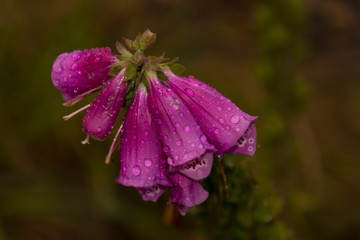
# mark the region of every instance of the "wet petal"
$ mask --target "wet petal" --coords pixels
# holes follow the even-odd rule
[[[174,172],[179,172],[194,180],[200,180],[205,178],[210,174],[212,166],[213,160],[213,153],[211,152],[207,152],[200,157],[190,161],[182,165],[174,167],[170,167],[169,171]]]
[[[166,188],[166,187],[159,185],[155,185],[150,187],[137,188],[137,189],[142,197],[144,201],[149,201],[156,202],[158,199],[164,192]]]
[[[64,99],[68,101],[76,96],[101,85],[109,78],[108,74],[111,68],[110,65],[114,63],[116,59],[114,55],[111,53],[111,49],[107,47],[108,48],[96,48],[88,50],[87,49],[83,51],[77,50],[70,53],[64,53],[58,56],[54,62],[53,65],[51,76],[53,84],[61,91]]]
[[[187,207],[191,207],[200,204],[206,200],[208,196],[208,192],[204,190],[199,181],[192,180],[185,176],[179,173],[175,173],[170,175],[170,180],[173,182],[174,186],[169,188],[170,202],[182,206]]]
[[[254,124],[251,124],[247,130],[245,132],[238,140],[235,145],[226,152],[228,153],[238,154],[242,154],[252,156],[254,155],[256,148],[256,129]]]
[[[83,120],[83,131],[91,136],[100,140],[104,140],[111,131],[122,106],[126,91],[126,83],[124,80],[124,70],[123,70],[108,81],[96,99],[92,103]]]
[[[123,130],[124,130],[121,140],[121,156],[120,160],[121,168],[118,182],[126,186],[143,187],[150,187],[154,185],[171,185],[167,178],[167,173],[165,157],[162,151],[162,147],[155,130],[153,129],[151,116],[148,109],[148,95],[145,87],[142,83],[139,87],[132,104],[126,114]]]
[[[233,103],[214,89],[200,81],[197,80],[192,77],[186,78],[175,75],[169,70],[164,71],[169,80],[168,84],[184,102],[209,140],[217,149],[220,154],[225,152],[236,144],[237,140],[244,134],[249,125],[255,121],[257,117],[250,116],[241,110]]]
[[[214,151],[214,147],[208,143],[207,139],[202,132],[200,128],[187,108],[174,92],[169,88],[165,86],[157,79],[156,75],[149,75],[149,104],[152,116],[160,135],[163,146],[163,150],[168,157],[168,162],[170,165],[177,166],[197,158],[204,154],[207,150]]]

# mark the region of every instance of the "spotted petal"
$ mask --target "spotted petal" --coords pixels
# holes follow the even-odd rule
[[[169,88],[165,86],[160,82],[155,74],[148,73],[149,83],[149,102],[152,116],[159,133],[163,146],[163,150],[168,157],[168,164],[175,166],[181,165],[187,162],[200,157],[206,152],[215,150],[213,146],[207,142],[207,139],[201,131],[199,126],[187,108],[173,91]]]
[[[211,152],[207,152],[200,157],[190,161],[182,165],[181,165],[174,167],[170,166],[169,170],[172,172],[179,172],[194,180],[200,180],[206,178],[210,174],[212,166],[213,160],[213,153]]]
[[[88,50],[86,48],[84,51],[76,50],[70,53],[63,53],[57,57],[53,64],[51,76],[54,86],[60,90],[63,96],[66,101],[70,100],[76,96],[102,85],[109,78],[108,74],[111,68],[110,65],[114,63],[116,59],[114,55],[111,53],[111,49],[107,47],[108,48],[96,48]]]
[[[156,202],[158,199],[164,192],[166,188],[167,187],[165,187],[161,185],[156,185],[149,187],[137,188],[137,189],[142,197],[144,201],[149,201]]]
[[[172,73],[170,69],[166,69],[164,72],[169,79],[168,84],[174,91],[184,102],[191,112],[210,142],[212,144],[217,148],[219,154],[224,153],[236,144],[236,143],[249,127],[256,119],[258,117],[251,116],[242,111],[233,103],[214,89],[200,81],[197,80],[192,77],[187,78],[178,76]]]
[[[132,104],[126,114],[123,130],[124,130],[121,140],[121,156],[120,160],[121,168],[118,182],[126,186],[143,187],[150,187],[156,185],[162,185],[167,186],[171,185],[167,178],[167,173],[165,157],[162,151],[162,147],[157,134],[152,127],[152,120],[148,108],[148,95],[145,87],[142,83],[138,88],[138,89]],[[150,190],[148,188],[145,193]]]
[[[92,102],[90,107],[83,119],[83,131],[91,136],[100,140],[104,140],[111,131],[114,125],[123,103],[126,91],[126,83],[124,80],[124,70],[116,75],[110,80],[106,84],[96,99]]]

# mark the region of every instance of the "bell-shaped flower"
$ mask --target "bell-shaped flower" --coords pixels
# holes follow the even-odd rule
[[[116,61],[116,58],[109,47],[104,48],[96,48],[88,50],[86,48],[84,51],[76,50],[70,53],[64,53],[59,55],[54,62],[51,74],[52,81],[55,87],[60,90],[64,99],[68,101],[81,94],[98,87],[105,83],[109,76],[108,74],[111,69],[111,65]]]
[[[158,130],[163,147],[163,150],[167,156],[168,163],[172,166],[178,166],[200,157],[208,152],[212,152],[215,150],[213,146],[208,143],[207,139],[201,131],[199,126],[194,119],[187,108],[173,91],[161,83],[154,72],[148,72],[147,76],[149,80],[149,105],[153,120]]]
[[[116,75],[106,83],[106,84],[95,100],[91,103],[89,108],[83,120],[83,131],[89,135],[95,138],[100,140],[104,140],[111,131],[114,125],[119,113],[125,97],[126,91],[126,83],[124,80],[124,75],[125,69],[124,69]]]
[[[123,127],[123,133],[121,138],[120,169],[120,173],[117,181],[126,186],[137,187],[144,200],[156,201],[157,199],[165,189],[165,186],[170,186],[171,184],[167,177],[167,168],[164,154],[157,134],[152,125],[152,121],[150,113],[148,109],[148,94],[146,88],[143,84],[140,84],[136,93],[133,101],[126,114]]]
[[[171,88],[184,102],[194,117],[211,144],[215,145],[218,154],[222,154],[227,152],[233,147],[238,145],[241,137],[245,134],[246,130],[251,126],[255,129],[253,124],[257,117],[251,116],[242,111],[233,103],[214,89],[202,82],[195,79],[191,76],[187,78],[175,75],[169,68],[165,68],[164,73],[169,80],[167,82]],[[256,147],[254,146],[248,147],[247,151],[242,151],[242,153],[249,155],[254,155]],[[256,131],[252,131],[254,142],[255,144]]]
[[[204,190],[200,182],[200,181],[193,180],[179,173],[175,173],[170,175],[170,179],[175,186],[169,187],[170,203],[174,203],[177,207],[181,215],[185,215],[190,208],[196,205],[200,204],[206,200],[208,196],[208,191]]]

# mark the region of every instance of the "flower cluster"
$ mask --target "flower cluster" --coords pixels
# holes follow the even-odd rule
[[[60,54],[54,62],[51,76],[53,83],[61,92],[66,101],[64,105],[71,106],[90,94],[100,90],[98,96],[89,104],[63,118],[67,119],[83,110],[88,109],[83,120],[83,130],[87,135],[86,143],[90,137],[103,141],[110,133],[122,108],[126,110],[125,119],[118,129],[106,160],[107,164],[116,146],[120,144],[120,173],[117,181],[126,186],[135,187],[145,201],[156,201],[168,188],[171,203],[175,204],[182,216],[193,206],[202,203],[208,196],[208,192],[201,186],[201,181],[210,174],[214,155],[221,156],[227,153],[253,155],[256,148],[256,132],[254,124],[256,118],[245,113],[229,100],[214,89],[191,76],[183,78],[176,73],[179,65],[162,57],[145,57],[143,51],[155,41],[155,35],[148,30],[132,41],[125,39],[126,47],[117,42],[117,49],[121,55],[114,55],[109,48],[93,49]]]

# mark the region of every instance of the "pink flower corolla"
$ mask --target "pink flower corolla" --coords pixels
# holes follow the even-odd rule
[[[119,113],[123,103],[125,97],[126,89],[126,83],[124,80],[124,75],[125,69],[117,74],[107,82],[102,90],[98,96],[90,105],[90,107],[83,119],[83,132],[84,132],[93,137],[100,140],[104,140],[111,131],[114,125]]]
[[[241,153],[247,155],[254,155],[256,148],[256,131],[254,126],[254,122],[258,117],[248,115],[237,107],[235,104],[214,89],[202,82],[195,79],[191,76],[187,78],[175,75],[169,68],[165,68],[164,72],[168,79],[167,83],[182,100],[186,105],[209,140],[210,143],[216,146],[218,154],[231,153]]]
[[[148,107],[148,94],[146,88],[143,84],[140,84],[136,93],[133,101],[126,114],[123,127],[123,133],[121,139],[121,144],[120,163],[121,167],[118,182],[126,186],[130,186],[138,188],[139,191],[145,200],[156,201],[165,189],[164,186],[170,186],[171,184],[167,177],[167,168],[164,154],[157,133],[154,128],[151,116]]]
[[[63,53],[57,57],[53,65],[51,76],[54,86],[60,90],[64,99],[68,101],[85,92],[100,86],[109,78],[108,74],[111,69],[111,65],[116,61],[116,58],[109,47],[104,48],[96,48],[88,50],[86,48],[84,51],[76,50],[70,53]]]
[[[210,144],[193,117],[187,108],[179,98],[172,90],[161,83],[154,72],[148,72],[149,90],[150,103],[152,116],[160,136],[164,151],[167,157],[167,161],[170,166],[170,171],[178,171],[191,178],[196,180],[206,178],[210,171],[212,163],[212,157],[213,153],[216,149]]]

